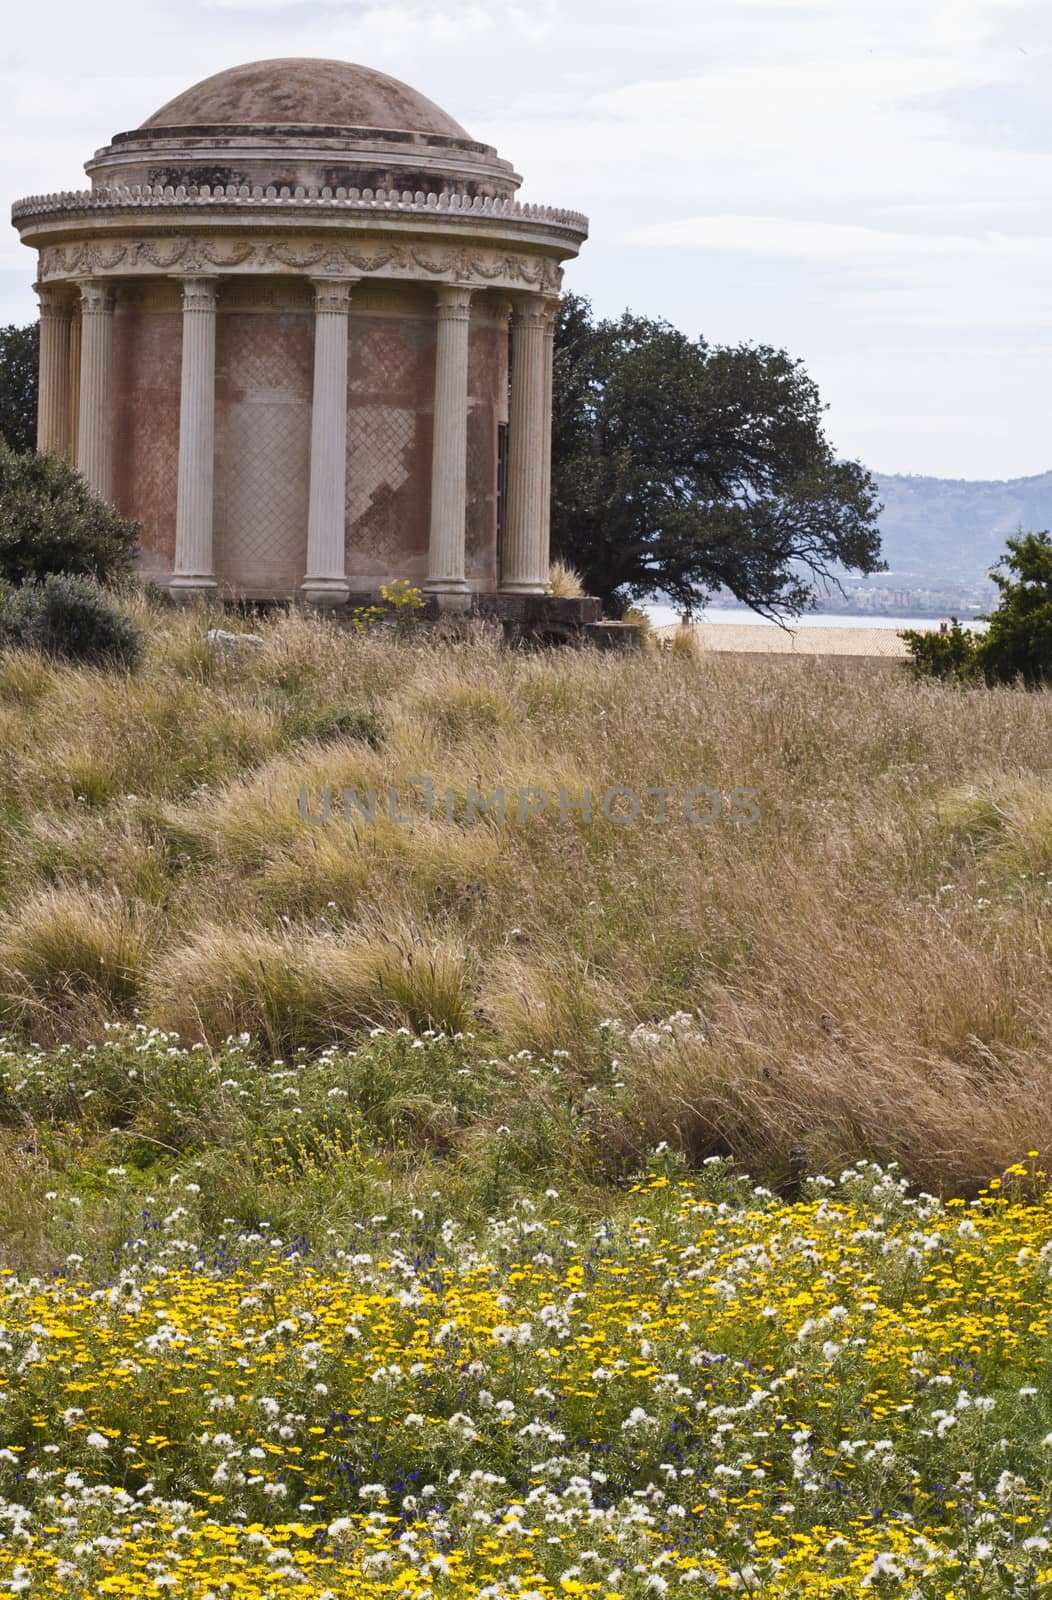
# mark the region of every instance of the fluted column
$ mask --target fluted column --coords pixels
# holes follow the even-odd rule
[[[549,301],[540,296],[528,296],[513,311],[511,355],[512,368],[509,425],[507,506],[500,590],[521,593],[543,593],[548,583],[548,548],[550,476],[551,378],[552,332]]]
[[[106,281],[86,280],[81,283],[81,352],[78,407],[77,468],[95,493],[107,502],[112,500],[112,451],[113,293]]]
[[[70,404],[69,383],[69,358],[71,311],[66,290],[40,284],[36,288],[40,303],[40,327],[37,451],[68,457],[70,444],[69,435]]]
[[[78,442],[81,357],[81,339],[82,325],[80,307],[78,302],[72,309],[69,334],[69,365],[66,379],[69,410],[69,421],[67,459],[76,467]]]
[[[553,410],[553,367],[555,332],[559,306],[559,301],[548,302],[546,313],[542,379],[544,398],[544,421],[541,456],[541,498],[542,516],[539,555],[540,566],[544,573],[546,587],[550,570],[551,480]]]
[[[217,280],[212,277],[193,276],[182,279],[182,344],[175,553],[174,566],[168,589],[184,594],[207,592],[217,587],[213,569],[215,361]]]
[[[466,523],[468,366],[471,289],[456,285],[440,285],[437,290],[437,329],[431,494],[431,512],[427,591],[451,595],[468,593],[465,575],[465,533]]]
[[[346,280],[315,278],[315,330],[307,555],[307,569],[301,592],[312,604],[338,604],[349,596],[345,552],[348,348],[348,311],[353,283]]]

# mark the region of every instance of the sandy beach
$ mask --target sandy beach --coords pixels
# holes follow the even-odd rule
[[[791,630],[757,624],[711,623],[700,622],[692,626],[702,648],[712,652],[791,654],[806,656],[839,656],[903,658],[907,655],[905,644],[891,628],[821,627],[802,625]],[[659,638],[669,639],[679,631],[679,624],[655,629]]]

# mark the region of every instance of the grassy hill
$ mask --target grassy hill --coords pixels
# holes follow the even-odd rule
[[[234,659],[208,653],[203,616],[141,610],[150,657],[136,676],[103,675],[8,653],[0,667],[0,1585],[48,1600],[147,1595],[254,1600],[681,1600],[713,1589],[785,1600],[849,1600],[862,1593],[1017,1600],[1052,1583],[1046,1516],[1052,1490],[1052,1186],[1038,1153],[1052,1145],[1052,1029],[1048,987],[1052,852],[1047,696],[913,682],[904,671],[815,658],[503,653],[493,644],[356,638],[295,617],[263,625],[264,644]],[[468,818],[470,790],[506,803]]]
[[[1003,552],[1005,538],[1021,529],[1030,532],[1052,527],[1052,471],[1022,479],[995,481],[941,479],[917,475],[874,475],[884,508],[879,521],[884,556],[895,575],[930,580],[976,583],[984,578]]]
[[[1045,698],[1008,690],[967,692],[827,661],[503,653],[494,645],[360,639],[295,617],[265,625],[266,646],[236,662],[209,655],[202,616],[153,615],[149,664],[138,676],[106,676],[13,653],[0,662],[0,1026],[43,1047],[98,1041],[105,1024],[139,1023],[213,1046],[244,1033],[267,1059],[359,1044],[374,1027],[466,1035],[491,1068],[484,1100],[499,1120],[571,1087],[610,1172],[663,1139],[697,1159],[732,1154],[759,1174],[785,1178],[794,1162],[819,1171],[860,1154],[895,1161],[929,1187],[973,1186],[1041,1136],[1051,1115],[1046,925],[1052,888],[1052,812]],[[620,784],[641,799],[635,822],[603,815],[602,796]],[[466,815],[469,788],[488,796],[503,787],[507,812]],[[757,821],[735,802],[737,788],[754,790]],[[378,793],[375,821],[361,814],[371,786]],[[422,777],[434,781],[432,814],[425,812]]]

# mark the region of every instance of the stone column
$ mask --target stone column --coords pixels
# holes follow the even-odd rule
[[[310,456],[307,568],[301,591],[303,598],[314,605],[336,605],[348,599],[345,557],[348,348],[348,316],[353,280],[317,278],[312,280],[315,294],[315,334]]]
[[[559,306],[559,301],[549,301],[546,313],[542,379],[544,398],[544,422],[541,459],[542,480],[541,489],[542,519],[539,554],[546,587],[550,568],[551,483],[552,434],[553,420],[553,366],[555,331]]]
[[[70,445],[69,430],[70,397],[69,388],[69,361],[71,310],[66,291],[56,286],[36,284],[40,305],[40,329],[37,451],[68,458]]]
[[[67,458],[72,466],[76,467],[79,421],[79,400],[81,361],[81,340],[82,324],[79,304],[75,304],[71,314],[69,346],[69,366],[66,378],[69,410],[69,424]]]
[[[431,493],[431,512],[427,591],[452,596],[469,594],[465,574],[465,538],[466,520],[468,366],[471,289],[456,285],[442,285],[437,288],[437,329]]]
[[[112,448],[113,292],[105,281],[87,280],[80,283],[82,323],[76,466],[95,494],[107,501],[112,501]]]
[[[549,302],[542,296],[529,296],[520,301],[512,314],[511,357],[512,366],[508,454],[508,483],[504,547],[500,587],[503,593],[544,593],[548,582],[548,532],[549,528],[552,328]]]
[[[188,595],[211,591],[216,587],[213,565],[215,362],[217,280],[213,277],[193,276],[182,279],[182,333],[180,411],[174,567],[168,590]]]

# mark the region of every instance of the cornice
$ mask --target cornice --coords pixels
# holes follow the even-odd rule
[[[12,222],[18,228],[33,221],[123,212],[237,212],[247,222],[251,216],[353,215],[383,213],[408,217],[425,216],[453,224],[486,219],[513,224],[532,224],[563,236],[577,248],[588,235],[588,218],[577,212],[503,198],[401,191],[262,186],[190,187],[131,186],[30,196],[13,203]]]

